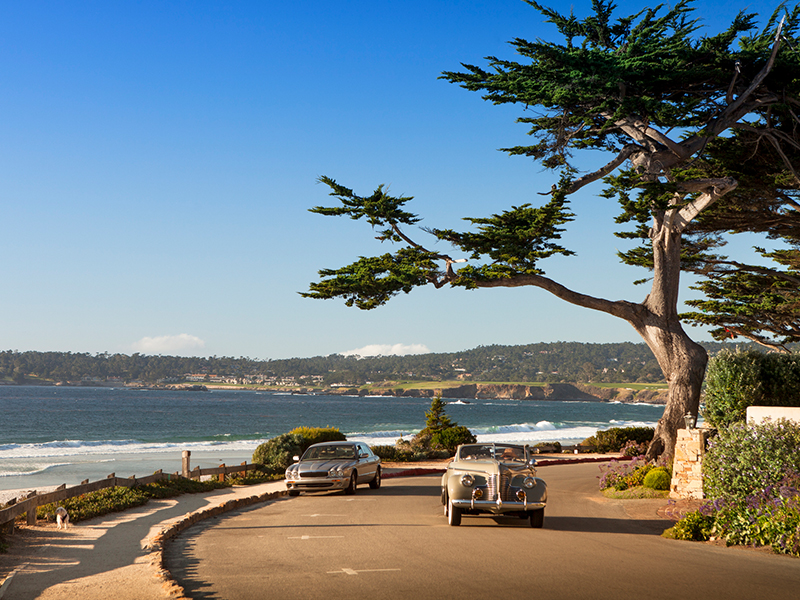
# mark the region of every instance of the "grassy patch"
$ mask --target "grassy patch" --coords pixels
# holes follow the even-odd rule
[[[649,390],[668,389],[668,384],[664,383],[588,383],[583,385],[594,387],[608,389],[608,388],[619,389],[627,389],[639,391],[644,390]]]
[[[641,486],[635,486],[622,491],[611,488],[602,489],[602,494],[608,498],[617,499],[654,499],[652,498],[666,499],[670,496],[668,490],[661,491],[648,488]]]

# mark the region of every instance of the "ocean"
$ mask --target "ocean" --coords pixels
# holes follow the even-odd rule
[[[159,469],[169,472],[180,471],[183,450],[191,451],[191,467],[206,468],[250,462],[256,446],[268,439],[301,425],[339,428],[350,439],[364,441],[371,445],[392,444],[400,437],[409,437],[425,426],[425,414],[431,399],[415,398],[296,395],[254,391],[213,390],[205,392],[176,391],[123,388],[0,386],[0,490],[27,489],[63,484],[76,485],[83,479],[98,480],[112,473],[122,477],[149,475]],[[654,426],[663,412],[663,406],[579,401],[453,400],[448,401],[447,414],[452,420],[469,428],[481,441],[548,442],[575,443],[609,427]]]

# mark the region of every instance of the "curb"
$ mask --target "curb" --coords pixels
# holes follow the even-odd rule
[[[619,456],[614,457],[598,457],[571,459],[549,459],[537,460],[536,465],[537,467],[542,466],[565,464],[596,463],[596,462],[627,461],[633,460],[633,457]]]
[[[226,512],[258,503],[271,501],[288,495],[287,489],[239,498],[232,499],[220,504],[189,513],[183,517],[165,526],[157,533],[146,540],[144,548],[152,552],[150,562],[156,572],[155,576],[162,581],[167,595],[178,600],[191,600],[185,593],[184,588],[177,583],[164,565],[164,543],[168,541],[192,525],[205,519],[217,516]]]

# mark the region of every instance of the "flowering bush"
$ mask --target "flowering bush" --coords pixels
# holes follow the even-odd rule
[[[702,511],[714,519],[713,533],[730,544],[769,546],[776,552],[800,556],[800,473],[795,471],[785,474],[777,484],[769,486],[745,498],[728,501],[719,499],[706,505]]]
[[[599,485],[601,489],[613,488],[619,491],[642,485],[644,479],[648,472],[653,468],[653,464],[648,464],[644,456],[639,456],[628,462],[611,461],[607,464],[601,464],[600,467],[601,472]]]
[[[703,479],[705,496],[713,500],[723,498],[727,501],[740,500],[773,486],[783,479],[789,472],[800,472],[800,424],[783,420],[756,425],[739,423],[721,429],[718,436],[710,440],[703,461]]]
[[[678,539],[707,539],[708,535],[713,535],[731,544],[769,546],[776,552],[800,556],[800,425],[783,420],[758,425],[739,423],[722,428],[718,436],[710,441],[703,463],[704,489],[706,496],[712,500],[701,508],[699,515],[688,515],[671,530]]]
[[[628,440],[625,444],[621,449],[621,455],[628,457],[635,457],[639,456],[644,455],[647,449],[648,443],[638,443],[634,440]]]

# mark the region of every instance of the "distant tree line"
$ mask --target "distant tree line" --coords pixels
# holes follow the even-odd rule
[[[126,383],[137,381],[152,383],[168,380],[179,381],[188,373],[234,377],[243,382],[263,381],[269,378],[280,380],[292,379],[301,385],[311,385],[313,376],[326,385],[363,385],[369,382],[447,380],[515,382],[652,383],[663,382],[662,372],[646,344],[624,343],[595,344],[574,342],[557,342],[510,346],[491,345],[454,353],[432,353],[419,355],[366,357],[335,355],[320,357],[273,360],[257,360],[246,357],[190,357],[132,354],[0,351],[0,379],[22,383],[34,380],[69,381],[118,379]],[[712,342],[704,345],[710,356],[735,345],[731,343]],[[735,344],[742,349],[754,349],[755,345]]]

